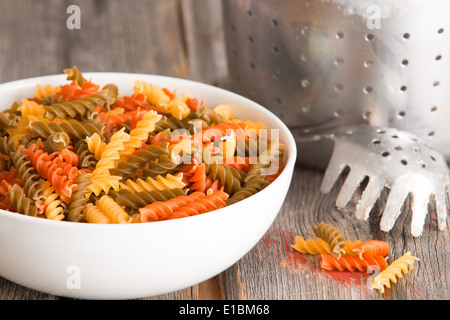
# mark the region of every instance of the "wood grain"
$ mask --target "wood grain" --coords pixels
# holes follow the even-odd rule
[[[448,230],[438,231],[436,222],[431,216],[427,218],[423,235],[418,238],[413,238],[410,233],[411,212],[408,203],[392,231],[387,233],[380,230],[379,223],[384,203],[385,195],[375,206],[368,221],[360,221],[354,217],[354,209],[362,189],[358,190],[346,208],[338,210],[335,205],[335,200],[343,180],[343,176],[330,194],[321,194],[319,190],[322,176],[322,172],[297,167],[287,199],[277,218],[266,234],[250,252],[234,266],[220,276],[224,287],[224,296],[228,299],[271,299],[338,300],[343,299],[362,300],[369,299],[373,300],[382,299],[395,300],[414,299],[418,300],[429,299],[439,299],[446,300],[450,297],[448,289],[450,272],[449,267],[449,245],[450,239]],[[389,258],[390,262],[408,251],[422,260],[415,265],[415,269],[382,294],[369,288],[366,283],[370,275],[357,272],[342,272],[326,271],[320,268],[320,257],[302,254],[291,248],[295,235],[316,238],[310,226],[315,225],[322,221],[334,226],[342,234],[345,239],[362,241],[376,239],[387,241],[391,247]]]
[[[225,52],[225,48],[222,15],[222,11],[221,0],[181,0],[181,16],[183,23],[183,28],[185,36],[186,46],[190,68],[190,77],[194,80],[212,84],[218,86],[225,86],[228,82],[228,73],[227,58]]]
[[[267,300],[382,299],[394,300],[407,299],[437,299],[448,300],[450,296],[450,236],[448,230],[438,232],[433,214],[428,217],[422,237],[413,238],[410,234],[411,211],[408,204],[391,232],[381,232],[378,226],[386,197],[377,202],[368,221],[359,221],[353,216],[360,189],[345,209],[337,210],[335,202],[342,179],[330,194],[321,194],[319,189],[323,172],[299,167],[295,172],[285,203],[274,223],[257,245],[238,262],[219,275],[190,288],[154,297],[142,298],[150,300],[186,300],[233,299],[244,300],[263,299]],[[29,77],[60,73],[65,68],[75,65],[82,71],[109,71],[159,74],[197,80],[224,87],[228,85],[220,4],[220,0],[99,0],[75,0],[70,3],[79,5],[82,13],[81,31],[66,29],[67,3],[59,0],[1,0],[0,5],[0,83]],[[295,235],[313,237],[310,226],[322,221],[331,224],[347,239],[356,240],[378,239],[387,241],[392,247],[390,258],[395,259],[408,250],[421,259],[414,270],[382,295],[366,287],[368,274],[329,272],[321,270],[318,257],[300,254],[291,248]],[[54,300],[62,298],[30,290],[0,277],[0,300]]]
[[[1,1],[0,44],[1,53],[0,80],[3,82],[22,78],[59,73],[66,67],[75,65],[81,70],[87,72],[107,71],[149,73],[188,78],[189,74],[187,55],[183,40],[182,27],[178,12],[180,4],[177,0],[158,1],[134,0],[131,6],[129,1],[123,0],[106,1],[102,0],[80,0],[71,2],[81,8],[81,30],[66,28],[66,21],[69,16],[66,12],[68,4],[62,1],[55,0],[35,1],[25,0],[11,1]],[[29,23],[17,23],[16,17],[33,22]]]

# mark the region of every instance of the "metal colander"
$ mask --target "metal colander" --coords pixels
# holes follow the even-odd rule
[[[397,128],[414,134],[441,153],[446,160],[450,159],[450,126],[448,122],[450,118],[450,18],[450,0],[401,0],[397,1],[375,0],[223,0],[223,9],[227,54],[232,90],[262,104],[279,116],[294,133],[299,136],[317,126],[353,124],[363,122],[373,125]],[[329,159],[332,145],[321,143],[299,145],[300,162],[307,165],[324,167]]]

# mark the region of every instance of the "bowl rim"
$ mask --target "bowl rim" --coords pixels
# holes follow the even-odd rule
[[[149,223],[121,224],[100,224],[78,223],[70,221],[57,221],[49,219],[39,218],[1,209],[0,210],[0,218],[16,219],[21,222],[49,225],[54,225],[66,228],[90,228],[112,230],[126,230],[129,228],[158,228],[166,226],[176,226],[181,223],[195,223],[196,219],[208,219],[211,215],[224,214],[231,210],[239,210],[239,207],[245,207],[245,202],[256,197],[262,197],[272,191],[282,179],[286,179],[291,182],[292,175],[287,177],[294,168],[297,156],[297,148],[294,137],[289,129],[280,118],[260,104],[248,98],[223,88],[190,79],[154,74],[122,72],[83,72],[84,77],[90,77],[91,79],[97,76],[135,77],[137,81],[141,77],[173,81],[188,84],[229,95],[235,98],[242,100],[245,105],[250,105],[263,115],[264,118],[269,118],[277,123],[277,128],[284,132],[287,140],[282,142],[286,146],[287,158],[284,169],[277,178],[264,189],[246,199],[225,207],[201,214],[184,218],[171,220],[157,221]],[[0,83],[0,91],[4,87],[19,88],[30,83],[37,84],[40,82],[52,80],[60,80],[65,81],[68,76],[64,74],[53,74],[21,79]]]

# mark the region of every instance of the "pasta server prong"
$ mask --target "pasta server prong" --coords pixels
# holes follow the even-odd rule
[[[449,167],[441,154],[426,144],[419,141],[415,135],[398,129],[365,125],[355,125],[331,129],[325,134],[314,134],[313,139],[332,139],[334,143],[334,148],[322,181],[321,190],[324,194],[330,192],[346,168],[350,170],[344,181],[336,200],[336,206],[342,208],[346,206],[363,180],[368,178],[368,182],[357,203],[355,216],[359,219],[367,220],[371,211],[384,188],[389,188],[389,193],[380,222],[380,229],[387,232],[391,230],[401,213],[406,199],[411,195],[412,199],[411,210],[412,214],[411,231],[412,236],[421,236],[428,211],[428,204],[433,200],[435,204],[438,226],[442,231],[447,225],[449,185]]]

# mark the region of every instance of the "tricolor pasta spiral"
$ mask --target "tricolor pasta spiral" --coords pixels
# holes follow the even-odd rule
[[[76,223],[127,224],[144,223],[183,218],[210,212],[246,199],[266,188],[284,168],[277,166],[274,174],[269,172],[271,165],[282,158],[284,150],[269,150],[269,146],[279,147],[277,140],[271,141],[262,134],[257,135],[254,129],[263,128],[262,124],[234,117],[235,107],[228,102],[210,107],[207,102],[184,92],[177,96],[176,89],[137,79],[129,92],[125,92],[112,82],[102,86],[85,78],[80,70],[76,66],[64,69],[67,82],[52,85],[38,84],[28,97],[22,97],[0,114],[0,130],[3,135],[0,139],[0,209],[58,221],[62,220]]]

